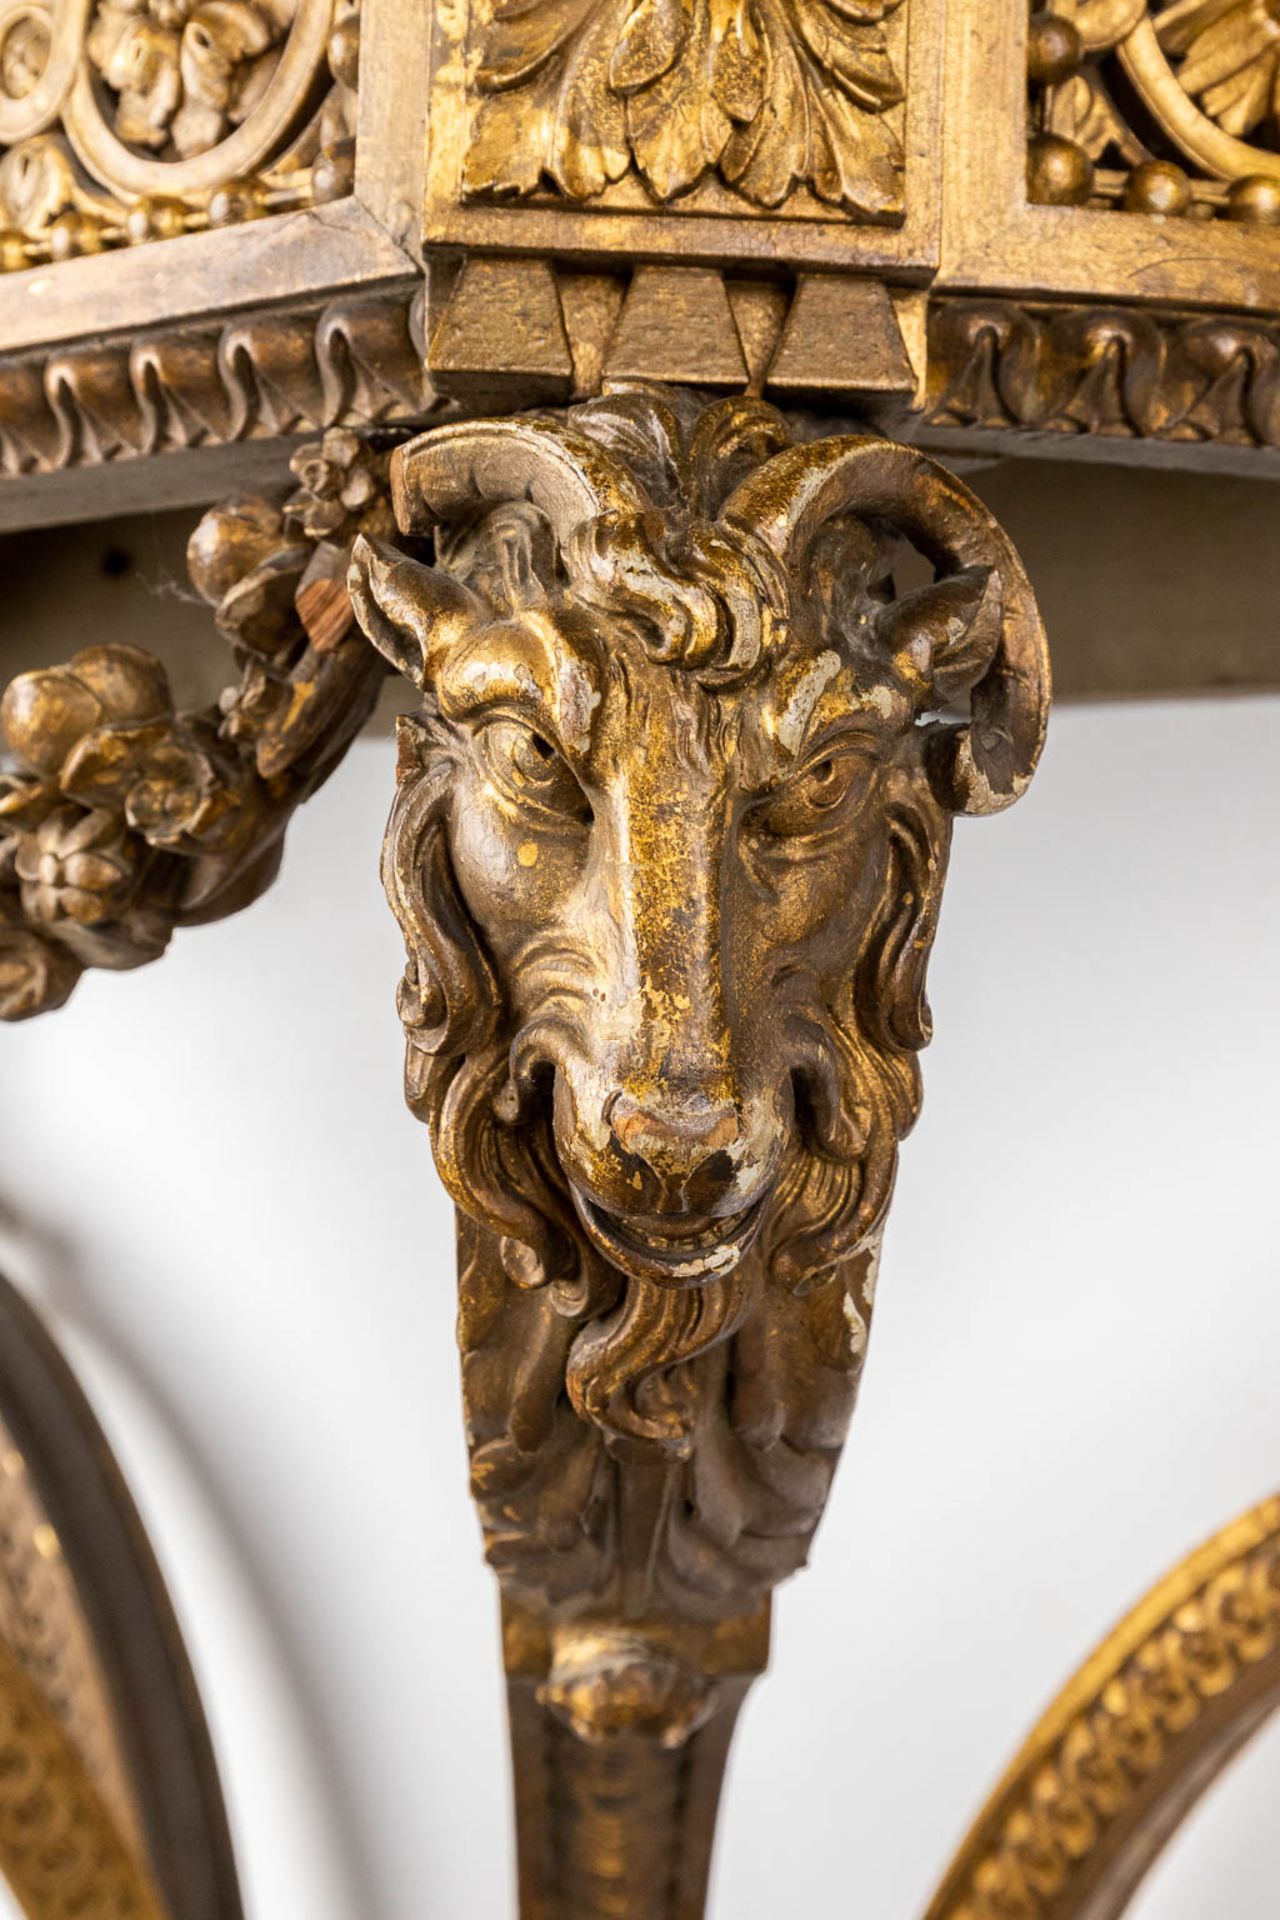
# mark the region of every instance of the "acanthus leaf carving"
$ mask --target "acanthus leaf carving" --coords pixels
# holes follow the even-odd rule
[[[867,221],[897,222],[903,213],[903,153],[899,109],[904,98],[903,0],[661,0],[555,0],[535,8],[500,0],[477,31],[476,105],[464,173],[464,191],[471,196],[531,195],[548,183],[572,201],[592,201],[634,169],[658,204],[672,204],[713,176],[759,208],[780,209],[799,188],[809,188],[818,202]]]

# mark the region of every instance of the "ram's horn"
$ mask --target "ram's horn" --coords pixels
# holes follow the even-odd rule
[[[1050,698],[1050,671],[1045,633],[1032,588],[1011,542],[975,495],[937,463],[915,450],[871,437],[845,437],[790,449],[773,457],[735,490],[723,507],[721,518],[764,538],[793,576],[802,573],[815,534],[833,517],[846,513],[894,524],[941,570],[989,566],[999,575],[1003,608],[1002,633],[992,664],[972,692],[970,721],[938,728],[929,763],[940,798],[957,813],[995,813],[1020,797],[1031,777],[1043,746]]]
[[[492,505],[528,500],[545,514],[559,542],[565,540],[579,525],[606,512],[641,513],[651,510],[651,502],[622,464],[592,440],[555,420],[531,418],[525,420],[462,422],[431,430],[399,448],[392,460],[392,493],[398,524],[406,534],[425,535],[440,524]]]

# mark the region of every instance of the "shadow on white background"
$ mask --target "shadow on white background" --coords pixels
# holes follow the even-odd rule
[[[862,1403],[812,1567],[778,1601],[773,1672],[750,1702],[730,1776],[713,1920],[775,1920],[778,1913],[911,1920],[1027,1727],[1092,1643],[1172,1561],[1280,1480],[1280,1270],[1275,1207],[1280,1071],[1280,700],[1062,712],[1032,795],[1009,816],[960,824],[931,987],[938,1037],[926,1060],[926,1115],[904,1151]],[[124,1460],[171,1577],[200,1671],[235,1823],[252,1920],[498,1920],[513,1904],[495,1600],[467,1496],[454,1347],[451,1223],[424,1134],[400,1107],[399,939],[376,884],[377,849],[393,783],[391,743],[367,740],[294,826],[282,883],[243,919],[181,936],[157,968],[86,981],[65,1013],[1,1035],[0,1187],[19,1221],[21,1279],[53,1313]],[[1280,1738],[1270,1736],[1206,1807],[1136,1903],[1140,1920],[1273,1920],[1280,1894]]]

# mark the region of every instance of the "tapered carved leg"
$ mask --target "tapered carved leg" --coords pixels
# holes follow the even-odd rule
[[[854,1407],[897,1148],[920,1103],[917,1052],[930,1035],[924,985],[955,813],[991,813],[1019,797],[1040,753],[1049,691],[1043,634],[1026,577],[1008,541],[965,487],[924,456],[873,437],[797,442],[784,416],[757,401],[711,403],[637,387],[555,416],[459,424],[424,435],[395,454],[392,488],[402,537],[436,539],[433,568],[373,540],[356,543],[350,588],[365,631],[424,696],[400,730],[399,789],[384,854],[387,889],[406,936],[407,1090],[460,1212],[460,1344],[474,1492],[504,1599],[525,1920],[693,1920],[701,1913],[723,1759],[741,1697],[766,1658],[769,1594],[805,1560]],[[893,571],[907,548],[933,563],[933,584],[899,593]]]

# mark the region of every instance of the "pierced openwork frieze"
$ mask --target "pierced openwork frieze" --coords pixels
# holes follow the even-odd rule
[[[159,957],[175,929],[224,917],[255,900],[276,876],[289,817],[332,771],[372,709],[385,669],[356,628],[345,576],[352,543],[361,533],[388,534],[394,526],[386,490],[387,458],[347,430],[337,429],[293,456],[296,489],[281,503],[262,496],[236,496],[204,516],[189,545],[189,571],[243,669],[241,681],[213,710],[176,714],[163,668],[153,656],[128,645],[89,646],[62,667],[23,674],[10,682],[0,703],[0,748],[9,771],[0,775],[0,1019],[21,1019],[62,1005],[86,968],[129,969]]]
[[[0,271],[175,235],[335,199],[350,191],[353,173],[359,30],[358,0],[0,0]]]
[[[805,1560],[851,1415],[869,1330],[880,1241],[901,1139],[920,1104],[917,1053],[930,1034],[924,984],[955,813],[991,813],[1023,792],[1041,748],[1049,688],[1043,630],[1013,548],[973,496],[923,455],[869,436],[802,442],[772,406],[633,387],[560,415],[447,426],[396,454],[392,482],[401,532],[436,541],[433,568],[369,539],[356,543],[350,586],[365,631],[424,697],[400,728],[399,788],[383,868],[410,957],[401,993],[408,1102],[429,1127],[439,1171],[460,1208],[460,1337],[474,1491],[507,1606],[527,1914],[537,1914],[547,1835],[570,1802],[577,1867],[557,1866],[557,1916],[605,1912],[587,1881],[625,1876],[634,1920],[701,1910],[685,1798],[705,1849],[729,1722],[766,1645],[769,1594]],[[899,592],[893,574],[905,545],[933,563],[934,584]],[[588,1839],[603,1799],[627,1811]]]
[[[1273,224],[1280,220],[1280,18],[1270,0],[1055,0],[1032,16],[1029,43],[1032,120],[1030,183],[1032,199],[1050,203],[1110,206],[1151,215]]]

